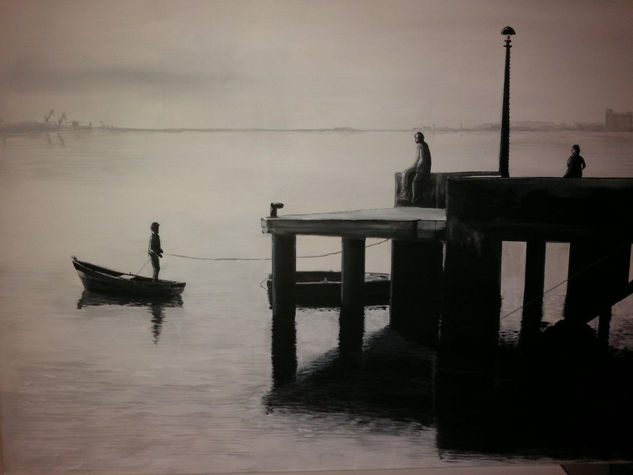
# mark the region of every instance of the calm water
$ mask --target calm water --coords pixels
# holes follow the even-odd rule
[[[393,173],[413,164],[415,146],[411,133],[122,133],[97,131],[63,134],[63,142],[55,136],[7,137],[0,149],[0,258],[1,418],[5,468],[12,471],[120,471],[187,472],[413,467],[460,463],[525,463],[524,458],[436,448],[437,429],[431,416],[432,402],[423,364],[412,399],[422,401],[419,408],[364,396],[349,402],[350,393],[316,392],[313,399],[271,391],[271,315],[261,283],[271,269],[268,261],[202,261],[165,257],[161,277],[188,281],[181,305],[163,306],[97,301],[85,295],[69,256],[135,273],[145,264],[150,222],[159,220],[165,252],[202,257],[269,257],[271,240],[260,232],[260,218],[267,214],[270,201],[285,202],[284,214],[393,206]],[[633,138],[632,134],[513,132],[511,168],[512,176],[562,176],[571,143],[579,143],[588,165],[586,176],[633,176]],[[300,373],[310,377],[335,368],[339,317],[336,311],[299,310],[297,316],[297,354]],[[435,171],[496,169],[499,137],[494,132],[428,135]],[[525,247],[515,242],[504,246],[503,315],[521,305]],[[633,349],[632,303],[626,300],[614,308],[611,344],[618,348]],[[398,337],[385,330],[389,311],[374,307],[366,313],[366,342],[379,353],[384,342]],[[567,245],[548,245],[546,289],[565,279],[567,271]],[[299,256],[339,250],[337,238],[299,238]],[[390,246],[386,243],[367,249],[367,271],[389,271]],[[545,302],[545,322],[560,320],[564,286],[549,294]],[[341,256],[299,260],[299,269],[339,269]],[[503,319],[503,338],[512,344],[519,328],[520,311]],[[423,349],[406,347],[414,361],[429,361]],[[381,387],[381,381],[363,381],[362,388]]]

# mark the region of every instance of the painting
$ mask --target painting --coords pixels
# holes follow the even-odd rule
[[[633,364],[631,257],[633,183],[632,63],[633,7],[630,1],[372,0],[200,0],[74,1],[3,0],[0,4],[0,438],[0,465],[5,473],[214,473],[397,470],[502,470],[632,461],[630,372]]]

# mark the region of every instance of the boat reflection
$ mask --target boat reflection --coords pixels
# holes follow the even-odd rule
[[[152,335],[154,343],[158,343],[165,317],[165,308],[175,308],[183,306],[183,301],[180,295],[167,297],[147,296],[149,297],[120,295],[97,293],[85,290],[77,302],[77,308],[81,309],[85,307],[95,306],[114,305],[129,307],[146,307],[152,315]]]

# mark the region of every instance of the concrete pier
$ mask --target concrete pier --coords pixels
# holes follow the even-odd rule
[[[438,304],[441,269],[441,251],[446,219],[444,210],[431,208],[394,208],[302,215],[290,215],[262,218],[262,231],[272,234],[273,259],[272,263],[273,363],[273,379],[278,385],[293,379],[297,363],[296,350],[295,310],[296,235],[338,236],[342,238],[342,262],[341,309],[339,317],[339,347],[342,352],[358,351],[362,346],[364,327],[364,310],[363,291],[365,272],[365,238],[390,238],[402,243],[408,243],[418,250],[420,269],[406,268],[407,251],[397,261],[401,263],[396,270],[396,287],[392,289],[392,295],[396,295],[396,315],[397,324],[403,329],[412,327],[431,343],[437,341]],[[418,274],[417,282],[424,286],[421,291],[428,296],[428,300],[418,298],[408,301],[410,284],[407,277],[412,272]]]
[[[341,350],[358,349],[362,344],[363,322],[364,243],[366,238],[387,238],[392,240],[392,264],[390,324],[394,329],[419,338],[431,346],[435,345],[440,332],[440,346],[444,354],[463,355],[466,361],[489,360],[494,357],[498,337],[501,296],[501,250],[503,241],[522,241],[527,243],[523,318],[520,339],[523,345],[539,337],[544,287],[546,242],[571,242],[568,293],[565,317],[583,324],[600,315],[599,333],[602,340],[607,342],[612,305],[633,293],[633,284],[628,278],[633,236],[633,179],[504,178],[448,174],[442,177],[432,175],[436,187],[426,196],[438,206],[446,203],[446,209],[403,206],[392,208],[262,218],[262,230],[273,235],[273,327],[283,328],[293,342],[294,312],[295,235],[341,236],[343,246],[340,333]],[[293,343],[288,342],[279,353],[285,369],[297,364]]]

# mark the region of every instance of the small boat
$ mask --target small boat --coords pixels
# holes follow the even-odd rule
[[[341,289],[341,272],[331,271],[296,271],[295,303],[300,307],[340,307]],[[364,300],[365,305],[388,305],[390,297],[390,275],[385,273],[365,273]],[[269,301],[272,305],[272,274],[267,277],[267,286]]]
[[[155,282],[150,278],[141,276],[134,274],[115,271],[79,260],[74,256],[72,256],[72,262],[74,267],[77,271],[85,290],[115,294],[154,296],[166,297],[180,295],[184,290],[186,283],[164,280],[158,280]]]

